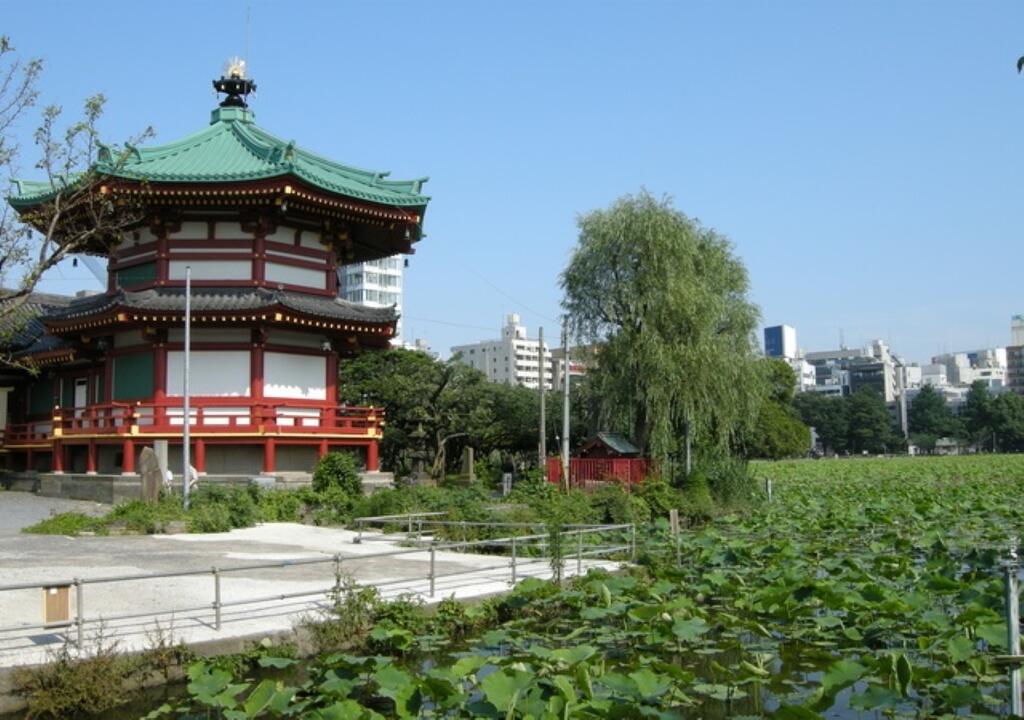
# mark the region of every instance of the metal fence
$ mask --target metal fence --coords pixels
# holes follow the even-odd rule
[[[552,564],[552,542],[561,542],[561,563],[575,562],[576,574],[582,574],[586,558],[635,559],[637,534],[632,523],[565,528],[560,533],[538,533],[447,543],[432,543],[427,547],[416,547],[346,556],[340,553],[314,558],[304,558],[181,571],[117,575],[95,578],[54,578],[23,583],[0,585],[0,594],[19,591],[42,591],[57,588],[73,593],[74,613],[63,623],[26,623],[0,626],[0,644],[12,634],[38,630],[70,629],[77,646],[83,646],[87,626],[117,621],[149,619],[155,622],[162,616],[197,615],[197,619],[212,616],[212,629],[222,631],[224,610],[301,598],[328,598],[341,590],[342,579],[359,562],[427,555],[427,573],[387,581],[359,583],[379,589],[405,585],[411,592],[435,598],[438,580],[463,576],[484,573],[488,581],[496,580],[485,571],[502,570],[501,566],[478,567],[438,573],[437,552],[455,552],[473,548],[508,556],[505,572],[512,586],[523,577],[524,568],[541,563]],[[137,612],[87,614],[88,587],[109,584],[155,581],[160,579],[209,576],[211,603]],[[227,601],[222,598],[222,582],[225,576],[257,570],[283,569],[324,564],[331,569],[332,584],[305,591],[272,594]],[[392,521],[411,529],[415,521],[438,514],[413,513],[408,516],[385,516],[364,519],[362,526],[371,522]],[[490,523],[497,527],[511,527],[514,523]]]

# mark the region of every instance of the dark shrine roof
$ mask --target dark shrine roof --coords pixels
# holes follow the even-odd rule
[[[621,433],[604,431],[598,432],[596,436],[588,445],[598,442],[602,443],[615,452],[624,455],[638,455],[641,450],[637,447]]]
[[[394,307],[373,308],[360,305],[338,298],[312,295],[282,290],[239,288],[192,288],[191,313],[253,311],[281,307],[303,314],[329,319],[380,324],[394,323],[397,317]],[[183,313],[185,308],[184,288],[161,288],[136,291],[119,290],[112,295],[98,295],[75,299],[66,305],[45,313],[46,320],[59,322],[100,314],[119,308],[161,312]]]
[[[31,293],[23,304],[11,313],[5,313],[0,316],[0,346],[20,354],[28,354],[46,352],[64,347],[65,343],[62,339],[47,334],[41,317],[68,306],[76,299],[70,296],[42,293]],[[6,298],[16,291],[0,289],[0,298]],[[0,299],[0,306],[13,301]]]

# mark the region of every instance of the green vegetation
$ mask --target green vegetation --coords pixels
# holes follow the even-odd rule
[[[439,480],[447,471],[458,471],[462,449],[471,445],[480,459],[495,458],[488,464],[500,466],[502,458],[515,457],[518,465],[536,463],[539,421],[539,397],[537,392],[526,387],[489,383],[483,373],[453,360],[439,361],[421,352],[394,349],[382,352],[364,353],[342,360],[339,370],[339,399],[350,404],[384,406],[387,416],[380,449],[382,465],[403,478],[413,471],[416,452],[423,452],[424,469]],[[588,414],[590,403],[586,383],[578,383],[573,389],[572,441],[574,448],[589,434],[597,430]],[[561,403],[548,403],[549,447],[556,447],[555,434],[561,426]]]
[[[864,388],[849,396],[841,397],[830,397],[814,392],[796,394],[793,403],[804,424],[814,427],[827,453],[882,453],[899,451],[905,449],[905,442],[896,430],[882,397],[871,388]]]
[[[758,360],[753,335],[759,319],[759,309],[748,300],[748,274],[725,237],[676,210],[668,198],[658,200],[645,191],[633,196],[623,196],[607,209],[593,211],[578,218],[579,240],[568,265],[562,274],[563,304],[579,341],[600,346],[600,361],[590,372],[599,400],[601,426],[626,433],[662,467],[669,467],[675,458],[683,458],[687,475],[693,466],[691,459],[726,448],[741,433],[745,423],[755,417],[765,395],[764,367]]]
[[[880,716],[952,718],[958,716],[993,717],[1006,714],[1006,675],[992,660],[1005,651],[1001,565],[1009,538],[1024,531],[1024,457],[984,457],[803,461],[755,465],[756,472],[775,478],[775,501],[745,514],[724,515],[673,540],[660,519],[641,536],[641,567],[618,577],[596,572],[563,586],[528,579],[507,596],[468,610],[447,602],[431,620],[411,601],[383,611],[372,594],[357,590],[334,604],[349,643],[306,663],[300,676],[238,677],[199,663],[190,670],[189,701],[167,704],[149,717],[301,717],[314,718],[445,717],[454,718],[755,717],[798,718]],[[293,661],[266,658],[265,663],[279,668]]]
[[[759,411],[755,422],[741,439],[743,454],[749,457],[768,459],[777,459],[806,456],[810,449],[810,430],[802,421],[794,405],[796,378],[794,371],[786,361],[776,358],[764,358],[762,362],[768,382],[768,394]]]
[[[704,465],[683,490],[652,477],[632,494],[616,482],[589,493],[577,490],[565,494],[534,472],[516,483],[511,496],[498,501],[495,495],[497,479],[481,466],[483,480],[468,484],[457,477],[436,486],[403,486],[362,495],[352,458],[344,453],[327,455],[316,469],[313,487],[293,490],[265,490],[255,485],[202,485],[193,494],[190,510],[186,513],[178,496],[164,496],[155,505],[136,500],[123,503],[99,518],[73,512],[55,515],[22,531],[30,533],[67,535],[135,533],[144,534],[184,531],[200,533],[223,532],[264,522],[298,522],[320,525],[346,525],[355,518],[416,512],[446,512],[446,520],[475,522],[500,521],[546,526],[552,523],[599,523],[646,522],[653,516],[664,516],[672,507],[680,510],[684,519],[700,520],[748,501],[750,485],[745,464],[726,462]],[[443,539],[472,540],[488,536],[487,529],[450,527],[436,529],[433,534]]]

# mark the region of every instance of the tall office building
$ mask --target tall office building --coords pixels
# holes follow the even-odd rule
[[[386,307],[394,305],[399,319],[391,346],[402,346],[402,300],[404,257],[397,255],[378,260],[356,263],[339,268],[339,296],[345,300],[369,307]]]
[[[547,343],[541,349],[539,340],[528,338],[526,327],[522,325],[518,314],[509,314],[501,333],[501,338],[472,344],[452,347],[451,352],[458,357],[459,361],[483,372],[491,382],[513,384],[534,388],[539,387],[540,363],[544,363],[544,381],[546,389],[552,389],[554,385],[554,374],[552,370],[552,354]]]
[[[787,325],[779,325],[764,328],[764,346],[765,356],[792,359],[798,356],[796,332],[795,328]]]

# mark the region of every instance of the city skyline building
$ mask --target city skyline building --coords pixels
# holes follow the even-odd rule
[[[490,382],[520,385],[535,389],[539,387],[540,362],[544,363],[544,380],[546,389],[554,389],[554,373],[552,367],[552,354],[548,344],[528,337],[526,326],[522,325],[519,314],[510,313],[498,339],[451,347],[452,356],[460,362],[480,370]]]
[[[398,319],[395,336],[392,340],[392,347],[402,347],[402,315],[405,260],[400,254],[376,260],[361,262],[343,266],[338,269],[339,297],[347,301],[371,308],[385,308],[394,306]]]

